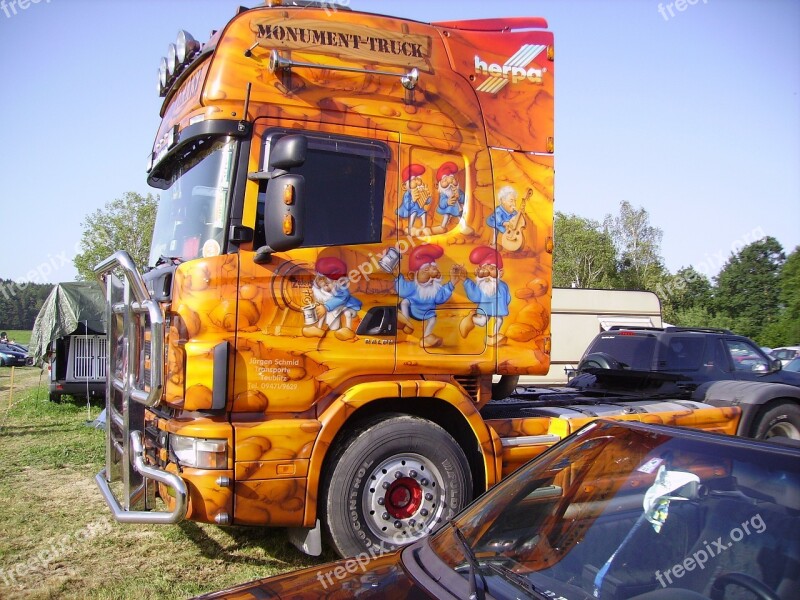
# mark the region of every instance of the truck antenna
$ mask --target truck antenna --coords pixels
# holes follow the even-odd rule
[[[243,113],[241,121],[247,121],[248,117],[249,110],[250,98],[252,85],[251,81],[247,83]]]

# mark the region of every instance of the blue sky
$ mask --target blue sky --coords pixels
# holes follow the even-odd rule
[[[649,212],[651,224],[663,229],[662,255],[670,272],[689,265],[714,275],[734,250],[766,234],[777,238],[788,253],[800,244],[800,3],[795,0],[706,0],[659,2],[648,0],[462,0],[458,2],[340,0],[351,7],[427,21],[529,15],[546,17],[556,38],[556,209],[600,221],[624,200]],[[211,31],[222,27],[240,4],[254,6],[255,1],[193,0],[0,0],[0,190],[3,245],[0,254],[0,277],[22,281],[67,281],[76,277],[72,264],[84,217],[128,190],[146,194],[145,167],[159,121],[160,100],[155,91],[158,61],[181,28],[204,42]]]

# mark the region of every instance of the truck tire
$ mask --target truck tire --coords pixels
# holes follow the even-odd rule
[[[761,414],[757,418],[753,427],[754,432],[753,437],[757,439],[767,439],[773,437],[785,437],[800,441],[800,407],[795,402],[787,401],[781,401],[769,407]]]
[[[472,475],[465,454],[453,438],[437,424],[415,416],[394,414],[372,419],[338,442],[332,450],[325,473],[321,497],[323,518],[329,543],[340,556],[347,557],[367,552],[375,556],[408,544],[430,533],[453,517],[470,502],[472,495]]]

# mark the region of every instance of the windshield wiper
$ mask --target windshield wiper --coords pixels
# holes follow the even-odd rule
[[[159,266],[162,264],[168,263],[172,265],[180,265],[183,261],[182,257],[176,256],[171,256],[161,255],[157,261],[154,268]]]
[[[462,550],[469,566],[469,600],[484,600],[487,589],[486,581],[483,576],[479,571],[479,566],[477,560],[473,551],[465,537],[454,521],[450,523],[462,547]],[[476,574],[480,574],[482,585],[481,589],[477,589],[477,578]]]
[[[485,562],[485,566],[492,570],[506,580],[509,581],[522,589],[526,592],[534,596],[547,599],[548,597],[543,590],[539,589],[526,577],[501,564]]]

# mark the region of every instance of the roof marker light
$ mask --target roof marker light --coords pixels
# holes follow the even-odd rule
[[[178,68],[177,53],[177,49],[174,43],[168,46],[167,63],[167,67],[169,75],[171,76],[175,74]]]
[[[195,55],[200,48],[200,44],[185,30],[180,30],[176,42],[176,53],[178,64],[184,63]]]
[[[167,70],[167,58],[162,57],[160,61],[159,71],[158,75],[159,79],[159,90],[160,92],[165,90],[167,85],[167,77],[168,79]]]

